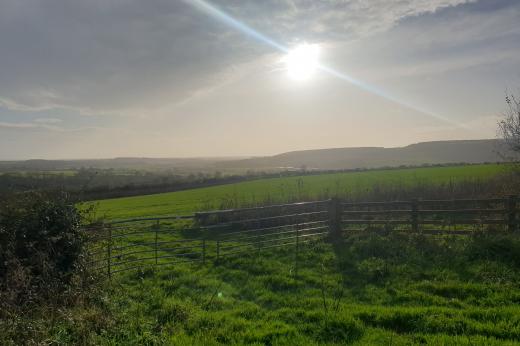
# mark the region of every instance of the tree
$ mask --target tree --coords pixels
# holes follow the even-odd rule
[[[517,155],[520,154],[520,100],[512,94],[508,94],[506,97],[506,102],[508,107],[502,118],[498,123],[499,129],[499,135],[503,138],[508,149]]]

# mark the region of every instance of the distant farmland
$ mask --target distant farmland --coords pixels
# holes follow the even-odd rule
[[[507,170],[508,165],[492,164],[461,166],[382,170],[275,178],[264,179],[225,185],[167,193],[103,200],[95,202],[98,215],[105,216],[110,219],[121,219],[133,217],[185,214],[200,210],[284,202],[322,198],[334,195],[346,196],[352,198],[360,198],[367,194],[375,188],[395,187],[400,189],[418,186],[447,184],[468,181],[486,181]]]

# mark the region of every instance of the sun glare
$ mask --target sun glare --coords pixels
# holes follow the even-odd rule
[[[288,73],[289,77],[295,80],[305,80],[311,77],[314,73],[318,65],[319,47],[316,45],[307,44],[303,44],[296,47],[288,52],[284,59]]]

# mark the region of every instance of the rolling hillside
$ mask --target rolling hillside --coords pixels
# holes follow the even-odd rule
[[[217,167],[258,169],[277,168],[335,169],[374,168],[389,166],[394,167],[404,165],[438,164],[457,163],[472,163],[499,162],[504,160],[501,154],[509,155],[499,140],[469,140],[447,141],[424,142],[396,148],[370,147],[323,149],[288,152],[273,156],[221,162],[216,163]]]
[[[418,166],[425,164],[472,163],[483,163],[504,161],[503,156],[512,156],[503,146],[499,140],[490,139],[488,140],[468,140],[424,142],[396,148],[370,147],[336,148],[298,151],[288,152],[272,156],[258,157],[181,158],[123,158],[79,160],[37,160],[15,161],[0,161],[0,172],[19,171],[37,172],[48,171],[76,170],[82,168],[155,171],[168,170],[174,170],[187,173],[202,172],[243,173],[247,170],[255,170],[274,171],[290,169],[326,170],[343,169],[396,167],[406,165]]]
[[[0,172],[5,171],[22,171],[35,172],[48,171],[71,170],[77,170],[83,168],[105,169],[128,170],[149,170],[153,171],[158,170],[183,169],[195,171],[210,170],[214,168],[215,163],[221,160],[232,160],[232,157],[224,158],[145,158],[130,157],[126,158],[96,159],[60,160],[53,160],[35,159],[20,161],[0,161]]]

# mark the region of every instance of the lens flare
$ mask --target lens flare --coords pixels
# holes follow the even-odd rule
[[[311,77],[315,72],[318,66],[319,49],[318,45],[302,44],[291,50],[288,53],[283,59],[286,65],[286,67],[289,77],[295,80],[305,80]]]
[[[421,108],[399,99],[384,90],[380,89],[361,80],[358,80],[347,74],[323,65],[317,61],[319,51],[318,47],[312,48],[312,45],[303,45],[291,50],[267,36],[263,34],[234,18],[206,0],[184,0],[185,3],[203,12],[226,25],[243,33],[243,34],[286,54],[285,58],[288,72],[290,77],[297,80],[308,79],[317,69],[352,84],[363,90],[437,120],[450,125],[472,131],[467,125],[453,121],[447,118]]]

